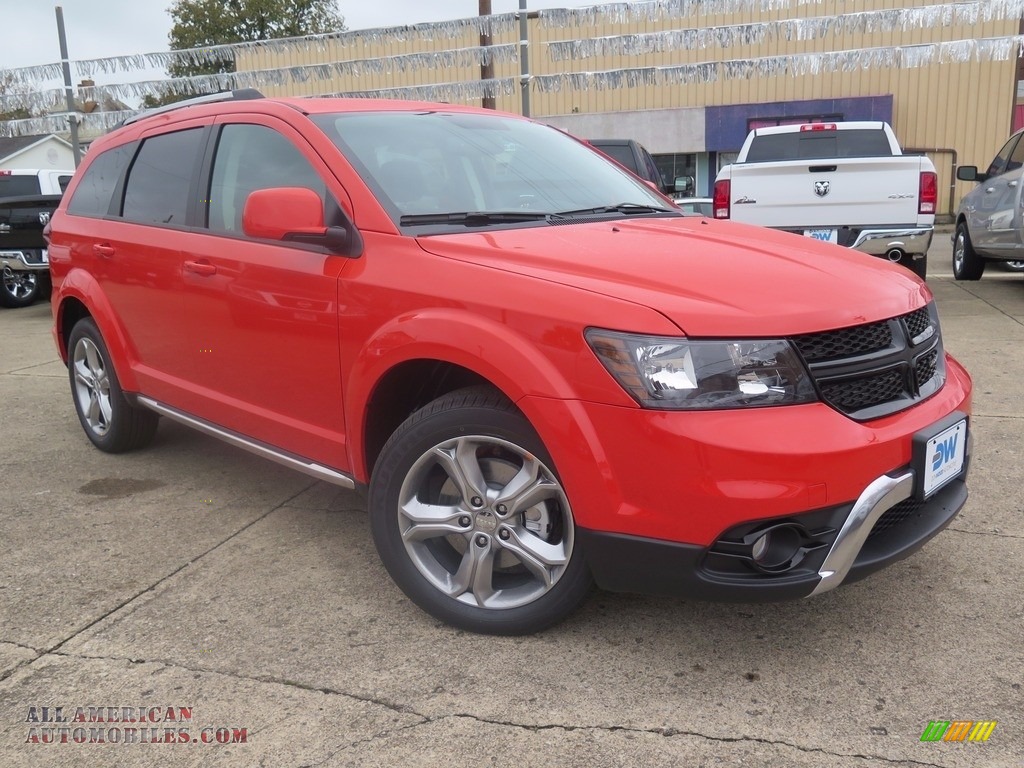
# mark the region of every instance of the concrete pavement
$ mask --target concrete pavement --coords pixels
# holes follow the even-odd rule
[[[55,360],[47,305],[0,312],[0,401],[6,405],[0,461],[0,766],[549,766],[986,766],[1021,766],[1024,753],[1024,583],[1024,501],[1020,488],[1024,363],[1024,278],[995,270],[971,285],[943,278],[940,234],[931,252],[930,283],[938,299],[947,348],[967,365],[976,383],[971,501],[953,525],[916,555],[864,581],[808,601],[761,605],[726,605],[597,593],[569,621],[537,637],[484,638],[447,628],[415,609],[389,580],[372,547],[364,505],[358,495],[316,482],[164,420],[151,448],[121,457],[102,454],[90,445],[75,418],[64,368]],[[934,720],[996,720],[987,743],[921,743],[921,733]],[[70,722],[77,710],[154,722],[47,723],[57,706]],[[133,740],[158,743],[75,744],[78,726]]]

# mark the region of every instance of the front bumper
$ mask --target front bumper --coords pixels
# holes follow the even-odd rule
[[[755,602],[796,599],[816,595],[867,576],[917,551],[951,522],[967,501],[966,464],[962,476],[946,485],[927,501],[917,502],[912,498],[913,471],[909,469],[877,478],[854,504],[759,523],[759,529],[774,524],[796,524],[827,539],[826,545],[809,554],[796,568],[777,575],[759,573],[723,553],[723,546],[702,547],[584,529],[576,532],[597,585],[608,591],[652,593],[718,601]]]
[[[0,250],[0,270],[21,271],[45,271],[49,269],[48,255],[46,249],[14,249],[10,250]]]

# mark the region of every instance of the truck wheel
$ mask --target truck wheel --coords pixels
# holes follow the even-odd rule
[[[109,453],[118,453],[142,447],[151,441],[155,433],[159,418],[156,413],[130,404],[123,394],[102,337],[91,318],[83,318],[76,323],[71,332],[68,344],[68,366],[72,395],[78,417],[88,437],[97,448]]]
[[[30,305],[39,297],[40,289],[40,281],[37,273],[29,271],[17,271],[4,267],[0,281],[0,306],[11,308],[20,308]]]
[[[960,223],[956,228],[953,251],[953,270],[954,278],[959,281],[973,281],[981,278],[985,270],[986,262],[977,255],[972,246],[966,224]]]
[[[487,634],[515,635],[537,632],[565,618],[582,602],[592,586],[591,575],[575,542],[573,513],[548,453],[528,421],[504,396],[489,387],[472,387],[445,395],[412,414],[392,435],[381,452],[370,483],[369,506],[373,538],[385,567],[403,592],[424,611],[456,627]]]

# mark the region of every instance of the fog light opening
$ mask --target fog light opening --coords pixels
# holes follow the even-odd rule
[[[780,573],[793,567],[803,558],[804,550],[803,545],[804,537],[799,529],[792,525],[779,525],[754,534],[755,537],[751,545],[750,556],[754,566],[759,570],[769,573]]]

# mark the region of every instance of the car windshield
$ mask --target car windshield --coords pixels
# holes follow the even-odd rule
[[[550,217],[664,215],[677,215],[659,195],[600,154],[554,128],[510,116],[427,111],[333,114],[312,117],[377,193],[395,220],[404,226],[438,225],[455,226],[517,225]]]

